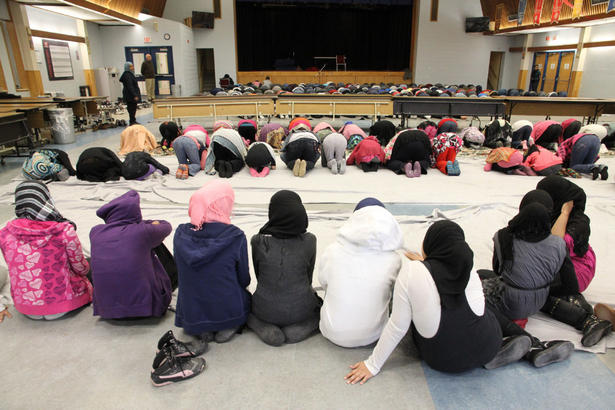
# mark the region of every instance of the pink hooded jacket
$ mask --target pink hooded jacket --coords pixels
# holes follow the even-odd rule
[[[541,171],[550,167],[557,165],[562,164],[562,159],[557,156],[552,152],[538,145],[534,145],[538,151],[533,150],[533,152],[527,156],[523,164],[528,167],[535,171]]]
[[[68,312],[90,303],[92,299],[92,286],[85,276],[89,270],[89,265],[83,253],[76,231],[70,222],[40,221],[19,218],[8,222],[6,226],[0,230],[0,245],[9,269],[11,294],[17,311],[29,315],[50,315]]]

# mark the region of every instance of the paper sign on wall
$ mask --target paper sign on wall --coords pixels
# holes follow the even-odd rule
[[[551,64],[550,67],[550,69],[555,69],[555,64]]]
[[[564,65],[564,69],[569,69],[570,65],[567,63],[565,64]]]

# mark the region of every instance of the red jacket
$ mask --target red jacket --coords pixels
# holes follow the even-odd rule
[[[381,163],[384,163],[385,153],[383,149],[378,141],[375,136],[369,136],[362,140],[355,148],[347,159],[346,164],[349,165],[353,165],[354,164],[359,165],[362,163],[367,163],[371,161],[374,157],[378,157]]]

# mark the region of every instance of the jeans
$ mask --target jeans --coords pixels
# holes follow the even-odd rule
[[[188,137],[184,136],[180,136],[174,140],[173,147],[179,164],[187,164],[188,166],[189,175],[192,176],[196,175],[201,170],[199,150],[194,141]]]
[[[598,156],[601,142],[597,135],[589,134],[578,139],[572,148],[570,159],[570,168],[581,173],[590,173],[595,166],[595,162]]]

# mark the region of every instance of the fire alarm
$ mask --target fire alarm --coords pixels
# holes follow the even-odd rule
[[[165,41],[166,39],[167,41],[170,40],[171,36],[169,33],[164,33],[163,37]]]

